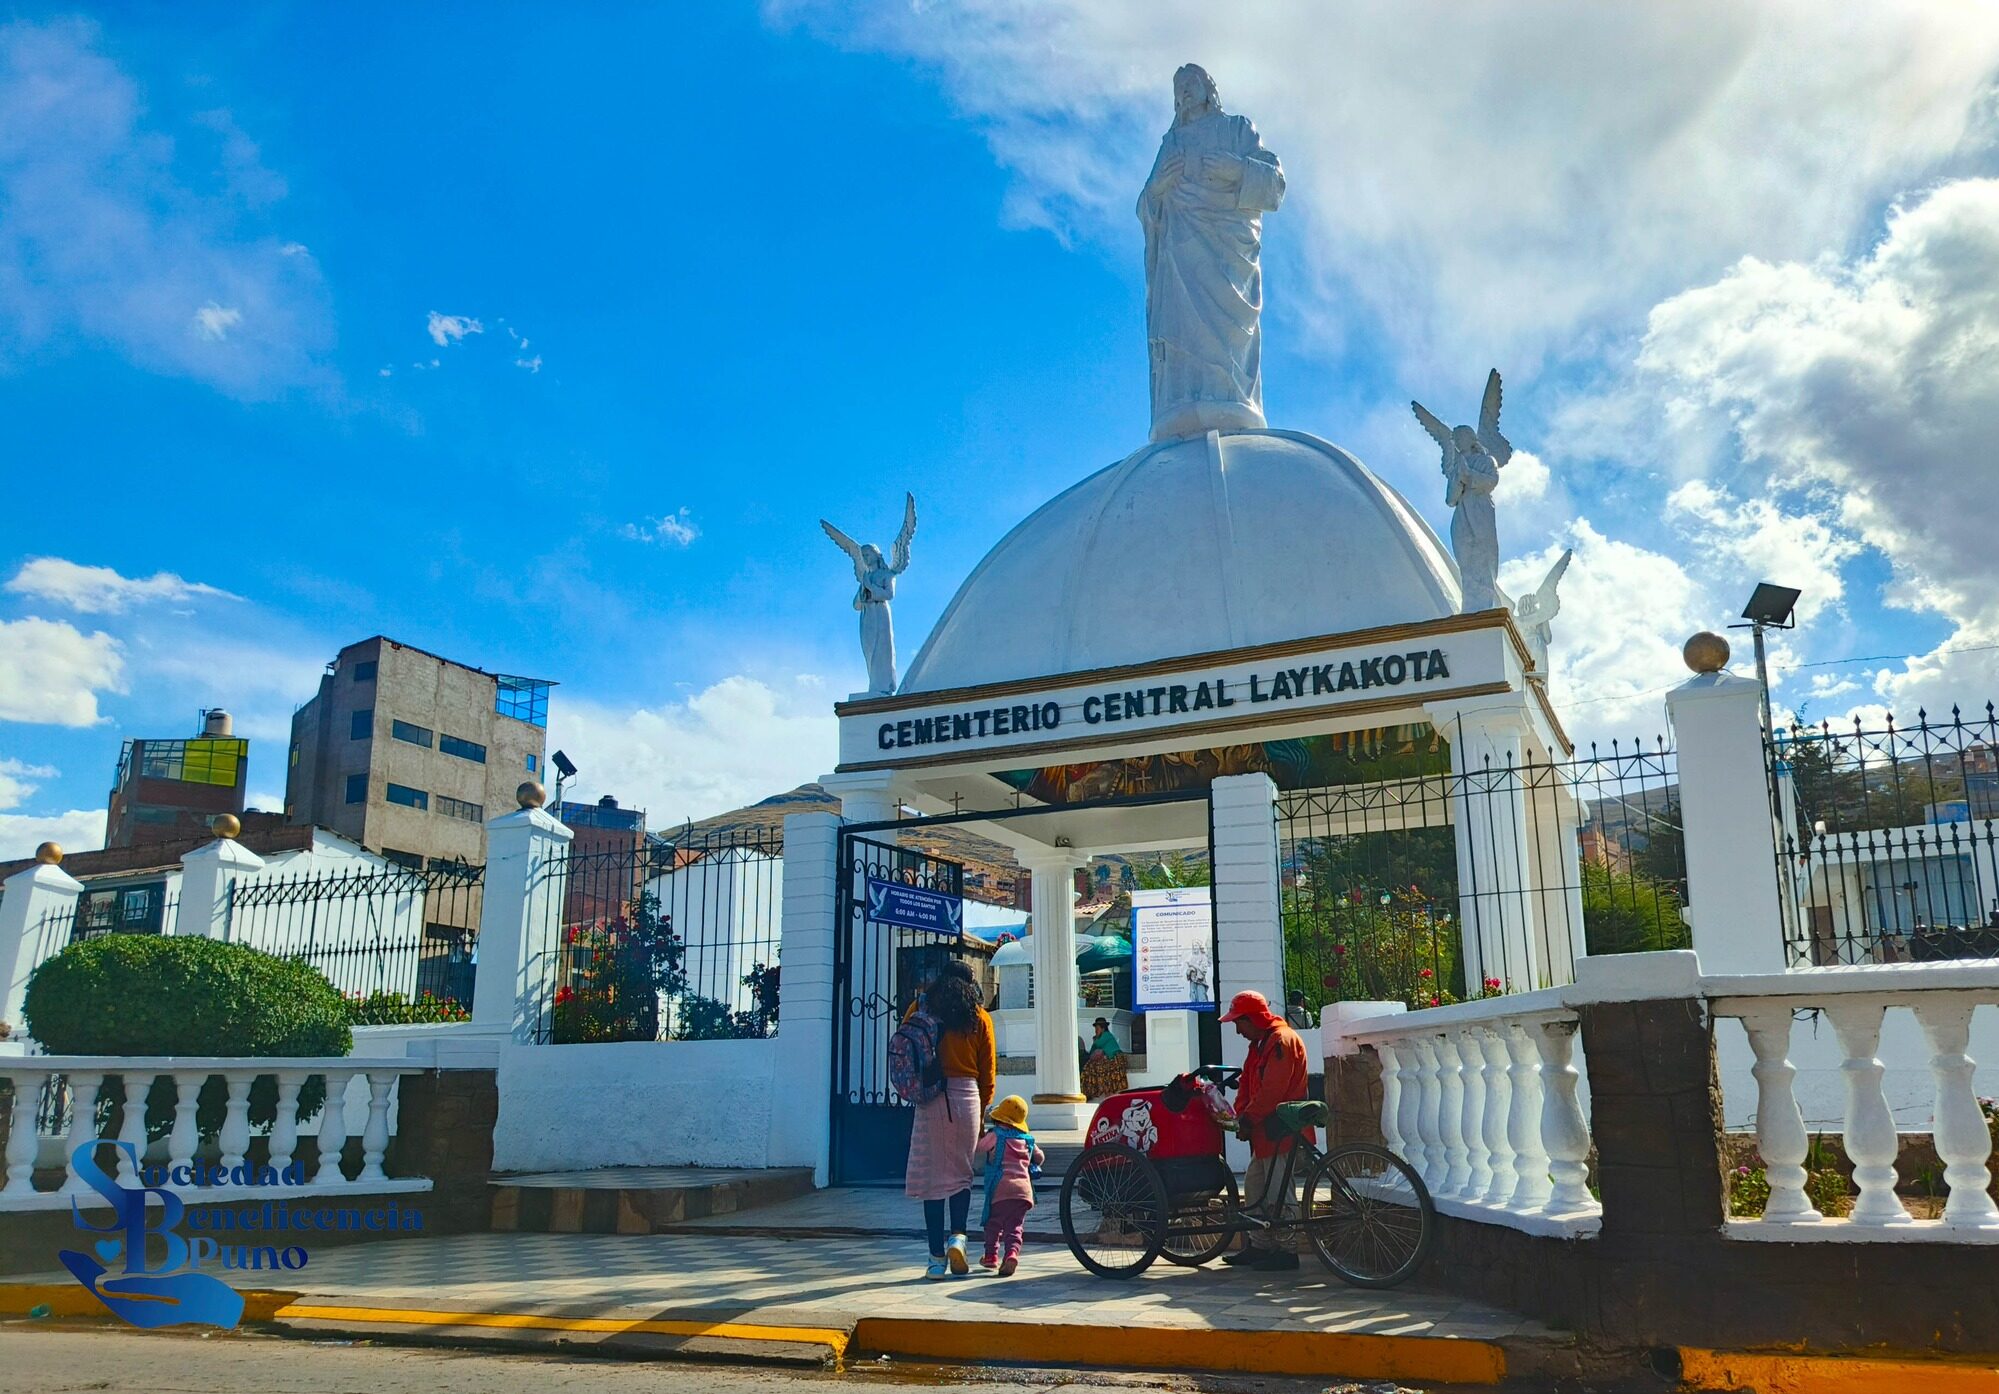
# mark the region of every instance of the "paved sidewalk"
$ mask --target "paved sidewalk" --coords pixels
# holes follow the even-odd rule
[[[1063,1247],[1031,1244],[1015,1278],[975,1276],[940,1282],[921,1277],[922,1244],[903,1239],[739,1237],[684,1232],[658,1235],[484,1234],[401,1239],[322,1250],[304,1270],[283,1275],[297,1300],[273,1299],[266,1312],[320,1330],[503,1328],[587,1340],[635,1329],[663,1341],[695,1336],[818,1342],[831,1354],[884,1351],[909,1356],[1414,1377],[1484,1382],[1568,1348],[1567,1338],[1512,1313],[1450,1296],[1403,1290],[1379,1293],[1349,1287],[1310,1266],[1293,1276],[1159,1266],[1134,1281],[1117,1282],[1086,1274]],[[64,1283],[67,1276],[52,1273],[29,1282]]]

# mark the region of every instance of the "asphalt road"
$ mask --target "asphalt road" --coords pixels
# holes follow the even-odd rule
[[[0,1394],[336,1394],[732,1394],[1000,1394],[1104,1390],[1174,1394],[1385,1394],[1410,1387],[1323,1377],[1308,1380],[1236,1376],[1195,1376],[1013,1368],[865,1367],[839,1374],[805,1373],[767,1368],[577,1358],[294,1339],[239,1333],[201,1335],[7,1325],[0,1328]],[[1421,1394],[1447,1394],[1443,1387],[1431,1386]]]

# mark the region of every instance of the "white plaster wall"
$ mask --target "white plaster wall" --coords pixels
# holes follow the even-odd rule
[[[576,1170],[600,1167],[690,1165],[760,1168],[770,1165],[774,1079],[782,1050],[777,1039],[584,1044],[552,1046],[506,1043],[498,1056],[499,1115],[494,1135],[496,1171]]]

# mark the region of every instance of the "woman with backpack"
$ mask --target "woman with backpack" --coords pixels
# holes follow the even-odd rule
[[[905,1195],[923,1201],[930,1257],[925,1276],[935,1279],[969,1272],[966,1231],[973,1179],[973,1161],[983,1118],[994,1094],[997,1060],[994,1030],[968,965],[951,960],[920,995],[897,1035],[907,1039],[907,1047],[890,1053],[903,1055],[923,1082],[912,1091],[916,1109],[905,1181]]]

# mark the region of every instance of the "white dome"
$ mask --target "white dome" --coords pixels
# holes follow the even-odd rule
[[[905,674],[900,691],[914,693],[1058,674],[1449,616],[1460,608],[1456,569],[1441,541],[1403,498],[1342,449],[1303,433],[1261,429],[1158,442],[1087,478],[1044,505],[1001,540],[966,580]]]

